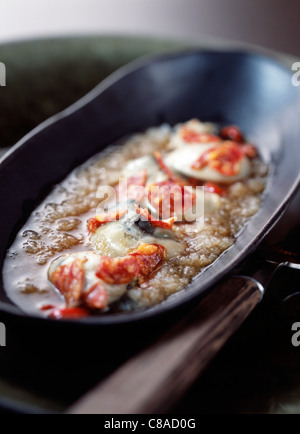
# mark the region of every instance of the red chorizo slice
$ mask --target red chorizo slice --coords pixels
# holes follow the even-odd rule
[[[240,163],[243,157],[247,156],[253,158],[256,154],[255,148],[251,145],[240,145],[232,141],[225,141],[223,145],[210,148],[201,155],[192,165],[192,169],[198,170],[204,168],[202,167],[208,166],[226,176],[232,176],[237,175],[240,169]]]
[[[83,318],[89,316],[90,312],[86,309],[81,307],[75,307],[71,308],[55,308],[51,313],[48,318],[57,319],[76,319]]]
[[[88,221],[88,229],[89,233],[93,233],[101,226],[107,223],[119,220],[127,213],[127,209],[119,209],[119,210],[112,212],[100,214],[98,214],[94,217],[90,218]]]
[[[123,258],[102,257],[99,264],[95,275],[108,284],[123,284],[130,283],[134,278],[138,278],[140,281],[144,281],[148,277],[162,264],[166,256],[166,250],[163,246],[155,244],[141,244],[138,248],[133,251]]]
[[[242,143],[244,142],[244,138],[242,133],[239,128],[235,125],[224,126],[220,131],[220,135],[223,139],[227,140],[231,140],[237,143]]]
[[[141,283],[148,279],[163,263],[167,255],[167,251],[165,247],[161,245],[157,244],[141,244],[138,248],[129,254],[131,256],[137,259],[139,263],[140,268],[138,276],[139,283]]]
[[[219,142],[222,140],[219,136],[207,133],[199,132],[198,132],[194,130],[189,127],[182,127],[180,131],[180,135],[182,139],[183,140],[188,143],[202,143]]]
[[[120,203],[128,200],[140,201],[145,194],[145,187],[148,173],[146,169],[142,169],[134,175],[127,178],[125,178],[126,182],[120,182],[115,188],[117,199]]]
[[[88,290],[83,293],[83,301],[85,305],[92,309],[104,309],[108,304],[108,294],[106,289],[100,280],[99,282],[94,283]]]
[[[158,211],[160,216],[164,220],[173,216],[176,217],[176,215],[182,216],[184,211],[192,207],[195,201],[195,193],[183,185],[171,180],[167,180],[154,184],[149,187],[148,194],[148,199],[152,206]]]
[[[84,271],[83,264],[87,261],[86,258],[76,258],[72,263],[60,266],[51,274],[50,278],[55,287],[59,290],[64,297],[66,301],[67,306],[75,306],[79,304],[80,299],[84,284]]]
[[[144,219],[150,222],[153,227],[155,227],[155,226],[167,229],[172,229],[172,227],[175,221],[176,221],[175,217],[172,217],[166,220],[161,220],[151,215],[148,210],[144,208],[140,208],[139,206],[135,205],[135,209],[137,213],[141,215]]]
[[[140,268],[138,261],[134,258],[130,256],[126,256],[122,258],[113,258],[105,256],[102,256],[95,275],[105,282],[109,284],[126,284],[130,282],[138,275]]]

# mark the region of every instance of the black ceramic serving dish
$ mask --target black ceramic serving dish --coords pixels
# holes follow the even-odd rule
[[[192,302],[228,273],[258,245],[280,215],[299,183],[300,155],[298,151],[300,134],[300,90],[291,84],[291,72],[275,60],[261,55],[243,52],[198,51],[194,50],[142,59],[122,68],[106,79],[85,97],[66,110],[46,121],[21,140],[0,163],[0,200],[1,204],[0,245],[1,266],[7,250],[17,232],[37,205],[57,182],[61,181],[75,167],[97,152],[124,136],[165,122],[173,124],[195,117],[205,121],[239,125],[247,137],[257,145],[261,156],[270,168],[268,183],[260,209],[248,222],[239,235],[235,244],[206,269],[181,293],[150,309],[134,312],[93,317],[75,321],[54,321],[25,315],[7,299],[1,278],[0,287],[0,318],[12,325],[10,330],[19,345],[25,331],[31,335],[30,342],[53,339],[72,334],[76,342],[88,344],[91,330],[105,330],[106,335],[116,332],[119,337],[127,328],[136,329],[137,321],[156,322]]]

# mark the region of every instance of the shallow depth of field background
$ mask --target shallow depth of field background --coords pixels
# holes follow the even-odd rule
[[[147,35],[171,38],[197,40],[206,38],[218,38],[250,43],[300,56],[300,0],[294,0],[25,0],[4,0],[0,6],[0,43],[6,41],[42,37],[81,34],[106,34]]]

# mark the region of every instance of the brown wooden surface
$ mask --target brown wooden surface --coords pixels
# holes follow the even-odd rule
[[[124,414],[163,413],[169,410],[187,390],[229,338],[238,328],[250,313],[260,300],[260,293],[255,282],[250,279],[241,277],[231,277],[218,286],[206,296],[190,314],[184,318],[154,344],[128,361],[109,377],[97,386],[69,409],[69,413],[84,414]]]

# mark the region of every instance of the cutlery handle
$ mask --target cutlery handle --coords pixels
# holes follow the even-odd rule
[[[237,276],[231,277],[214,288],[197,306],[151,346],[128,361],[102,382],[84,396],[69,409],[68,413],[83,414],[154,414],[167,412],[182,396],[230,337],[239,327],[254,308],[259,303],[261,296],[260,289],[256,282],[250,278]]]

